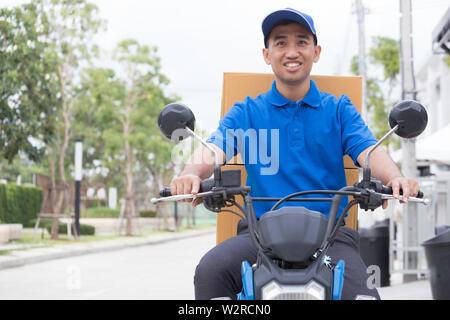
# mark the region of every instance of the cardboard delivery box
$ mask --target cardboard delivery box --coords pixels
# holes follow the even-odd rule
[[[221,119],[235,103],[243,100],[248,96],[254,98],[260,94],[267,92],[271,87],[275,76],[271,74],[241,73],[224,73],[223,83]],[[311,76],[320,90],[334,95],[338,97],[345,93],[348,97],[361,113],[362,97],[362,78],[353,76]],[[217,225],[216,242],[219,243],[235,235],[237,224],[239,217],[229,213],[221,212],[217,214]],[[344,163],[348,185],[352,185],[358,181],[358,170],[351,159],[347,156],[344,156]],[[241,184],[245,186],[246,178],[245,168],[238,154],[222,168],[222,170],[237,169],[241,169]],[[350,210],[346,220],[346,226],[350,228],[356,229],[357,223],[357,207],[355,206]],[[236,201],[242,206],[243,202],[241,197],[237,197]],[[240,212],[235,206],[230,209]]]

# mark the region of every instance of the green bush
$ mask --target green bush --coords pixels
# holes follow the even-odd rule
[[[9,183],[7,184],[0,184],[0,220],[4,223],[19,223],[26,227],[32,227],[32,220],[36,218],[38,212],[40,211],[42,203],[42,189],[36,187],[30,186],[17,185],[13,183]]]
[[[81,211],[81,217],[86,218],[114,218],[119,216],[120,214],[120,210],[118,209],[113,209],[106,207],[96,207],[92,208],[89,208]]]
[[[145,217],[149,218],[149,217],[151,218],[156,217],[156,211],[152,210],[144,210],[140,211],[140,217]]]
[[[95,227],[91,225],[84,224],[80,224],[80,234],[83,235],[95,235]],[[58,233],[61,234],[66,234],[67,232],[67,223],[65,223],[59,222],[58,229]],[[46,222],[46,228],[49,234],[51,234],[51,229],[52,223],[51,219]]]
[[[105,200],[101,199],[102,200],[97,200],[89,199],[85,201],[87,209],[88,208],[98,208],[99,204],[100,206],[101,207],[106,207],[107,204]]]

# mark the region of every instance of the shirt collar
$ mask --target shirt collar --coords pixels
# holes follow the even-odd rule
[[[303,100],[299,101],[311,107],[316,108],[320,106],[320,92],[317,87],[314,81],[310,78],[310,88]],[[281,107],[285,106],[292,102],[279,93],[276,87],[275,79],[272,84],[272,88],[268,91],[267,96],[269,102],[276,106]]]

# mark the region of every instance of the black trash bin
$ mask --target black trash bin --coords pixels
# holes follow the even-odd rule
[[[382,287],[390,285],[389,258],[389,220],[384,220],[384,221],[377,223],[370,228],[360,228],[359,232],[360,236],[360,254],[364,262],[368,267],[374,265],[378,266],[380,269],[380,286]]]
[[[450,226],[440,228],[441,233],[439,233],[435,236],[425,241],[421,244],[424,248],[428,266],[432,295],[434,300],[450,300]]]

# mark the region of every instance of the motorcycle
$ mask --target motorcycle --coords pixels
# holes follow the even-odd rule
[[[243,288],[236,298],[240,300],[257,300],[284,299],[307,300],[313,299],[322,300],[340,300],[342,291],[345,269],[345,260],[340,260],[334,265],[326,253],[335,239],[338,231],[343,225],[346,214],[354,204],[365,210],[373,210],[381,206],[384,200],[394,199],[392,188],[385,186],[379,181],[371,177],[370,162],[370,154],[384,141],[394,133],[404,138],[414,138],[425,130],[428,118],[425,108],[415,101],[402,101],[390,111],[389,120],[391,130],[368,151],[362,179],[352,186],[346,186],[339,190],[317,190],[301,191],[279,198],[251,197],[251,186],[241,186],[241,170],[221,170],[216,152],[194,132],[195,118],[191,110],[184,105],[177,103],[168,104],[161,112],[158,119],[158,124],[163,134],[170,139],[179,141],[192,136],[215,154],[216,162],[212,179],[203,180],[198,194],[171,195],[169,187],[160,191],[160,198],[151,199],[152,204],[168,201],[202,198],[205,207],[212,212],[229,212],[247,219],[250,234],[253,242],[258,251],[257,263],[251,265],[246,261],[242,261],[241,272]],[[331,201],[328,220],[324,215],[301,206],[280,206],[287,201]],[[270,210],[257,219],[253,205],[253,201],[277,201]],[[431,202],[420,191],[417,197],[409,197],[409,201],[427,205]],[[353,197],[338,218],[338,211],[343,195]],[[296,198],[310,194],[334,195],[334,198]],[[235,201],[238,196],[242,196],[245,209]],[[236,206],[243,215],[228,208],[232,206]]]

